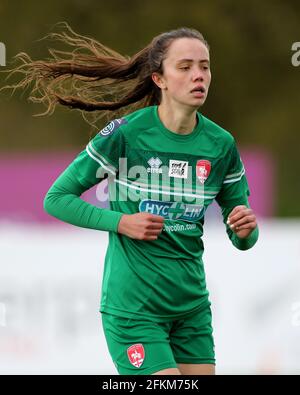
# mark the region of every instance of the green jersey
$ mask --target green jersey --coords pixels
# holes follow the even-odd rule
[[[59,218],[76,225],[109,231],[109,243],[105,258],[100,311],[125,317],[144,318],[161,321],[177,318],[194,311],[209,303],[202,257],[204,248],[201,237],[203,233],[204,215],[207,208],[215,198],[221,207],[225,223],[229,213],[237,205],[248,205],[249,190],[244,167],[232,135],[197,111],[197,125],[191,133],[183,135],[168,130],[159,119],[157,106],[150,106],[111,122],[95,136],[48,192],[45,201],[46,210]],[[140,212],[147,212],[164,217],[164,227],[157,240],[145,241],[130,238],[117,232],[119,220],[123,214],[134,214]],[[77,182],[80,186],[78,194],[107,178],[110,210],[91,208],[86,202],[81,211],[70,212],[70,203],[62,200],[59,208],[59,194],[69,186]],[[246,239],[239,239],[226,224],[227,233],[234,245],[241,249],[248,249],[256,242],[258,233],[257,229]],[[62,204],[69,206],[66,213],[62,213]]]

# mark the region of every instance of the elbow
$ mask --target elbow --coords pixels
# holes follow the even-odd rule
[[[43,202],[43,208],[46,213],[50,215],[54,215],[52,213],[52,211],[51,196],[48,191],[48,193],[45,196]]]

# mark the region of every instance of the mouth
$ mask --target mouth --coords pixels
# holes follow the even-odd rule
[[[202,86],[200,86],[195,88],[190,92],[193,93],[195,92],[202,93],[204,94],[205,92],[205,88]]]
[[[205,96],[205,88],[202,86],[200,86],[195,88],[190,92],[192,93],[194,97],[199,98],[204,98]]]

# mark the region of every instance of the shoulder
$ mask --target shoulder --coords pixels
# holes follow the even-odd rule
[[[139,133],[150,128],[154,121],[153,111],[155,107],[151,106],[144,107],[146,108],[139,109],[127,115],[123,118],[126,120],[126,126],[127,127],[123,128],[125,134],[125,138],[127,137],[129,140],[133,135],[135,139]]]
[[[151,120],[153,116],[153,114],[154,106],[148,106],[143,108],[142,108],[128,114],[124,117],[131,125],[138,125],[141,121],[142,123],[146,120]]]
[[[116,118],[108,122],[103,129],[102,129],[97,133],[101,136],[104,137],[112,135],[118,135],[119,137],[124,136],[124,137],[129,136],[133,133],[135,133],[139,130],[146,128],[149,128],[150,123],[153,118],[152,111],[152,105],[135,111],[128,114],[120,118]]]
[[[206,133],[206,135],[210,137],[212,139],[219,145],[230,148],[235,144],[235,140],[234,136],[230,132],[219,125],[210,119],[202,115],[201,115],[203,119],[204,123],[204,129]]]
[[[124,116],[121,118],[116,118],[108,122],[97,134],[97,136],[101,137],[105,137],[118,133],[120,133],[122,129],[122,125],[126,125],[128,123]]]

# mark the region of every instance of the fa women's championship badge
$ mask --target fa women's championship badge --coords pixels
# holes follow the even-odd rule
[[[138,368],[142,365],[144,360],[145,354],[144,348],[142,344],[137,344],[130,346],[127,350],[127,352],[128,358],[131,364],[137,368]]]
[[[105,137],[110,135],[122,125],[122,124],[127,123],[127,120],[123,118],[119,118],[121,119],[116,119],[112,121],[99,132],[101,135]]]
[[[204,184],[207,179],[209,176],[211,169],[211,162],[207,160],[198,160],[196,164],[196,174],[198,179],[201,184]]]

